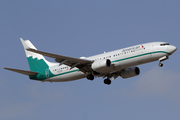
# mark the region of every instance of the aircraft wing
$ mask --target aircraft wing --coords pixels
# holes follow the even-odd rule
[[[26,49],[26,50],[36,53],[46,56],[53,58],[55,58],[55,61],[60,63],[60,65],[64,64],[70,66],[71,68],[71,69],[75,67],[76,67],[83,71],[84,72],[90,71],[89,70],[89,68],[87,69],[88,66],[92,64],[91,63],[94,61],[84,59],[80,59],[71,57],[64,56],[51,53],[41,51],[29,48],[30,49]]]

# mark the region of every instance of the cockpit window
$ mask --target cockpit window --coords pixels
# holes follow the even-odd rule
[[[165,43],[163,44],[159,44],[162,46],[171,45],[169,43]]]

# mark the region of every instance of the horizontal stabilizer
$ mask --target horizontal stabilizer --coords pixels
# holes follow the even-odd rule
[[[8,70],[19,73],[26,75],[37,75],[38,73],[39,72],[35,72],[23,70],[9,68],[2,68]]]

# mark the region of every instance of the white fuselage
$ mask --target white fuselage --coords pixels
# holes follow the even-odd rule
[[[111,60],[112,65],[111,66],[110,68],[105,70],[99,75],[97,76],[101,76],[105,74],[123,70],[123,69],[138,65],[155,61],[160,59],[161,57],[170,55],[175,51],[176,47],[171,45],[163,45],[167,43],[164,42],[151,42],[153,43],[149,43],[137,45],[130,47],[122,49],[93,56],[85,58],[81,58],[84,59],[96,61],[99,60],[107,59]],[[60,65],[58,64],[50,68],[50,70],[54,75],[58,75],[56,76],[51,78],[47,78],[47,79],[43,81],[58,82],[62,82],[75,80],[83,78],[85,78],[87,75],[82,72],[77,68],[70,69],[70,67],[65,65],[58,66]]]

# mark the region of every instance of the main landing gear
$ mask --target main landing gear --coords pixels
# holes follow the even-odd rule
[[[111,84],[111,80],[107,78],[108,79],[104,79],[104,84],[110,85]]]
[[[94,81],[94,76],[92,74],[88,74],[90,75],[87,75],[87,79],[92,81],[93,79]]]
[[[104,84],[110,85],[111,84],[111,80],[108,78],[106,79],[104,79]],[[93,79],[94,81],[94,76],[92,74],[88,74],[87,77],[87,79],[92,81]]]

